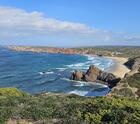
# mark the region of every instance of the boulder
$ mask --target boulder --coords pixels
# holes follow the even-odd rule
[[[103,84],[106,84],[111,88],[115,86],[121,79],[116,77],[116,76],[110,73],[104,72],[98,68],[93,65],[91,65],[87,71],[86,73],[79,71],[77,71],[73,72],[70,79],[73,80],[85,81],[90,82],[96,82],[94,81],[98,82],[101,81],[105,83]]]
[[[70,78],[72,80],[77,80],[82,81],[84,76],[83,72],[75,70],[77,71],[73,72]]]
[[[87,71],[84,77],[84,80],[87,81],[96,81],[98,76],[99,74],[100,76],[101,70],[96,67],[93,65],[91,65]]]
[[[107,82],[108,86],[111,88],[115,86],[121,79],[116,77],[116,76],[110,73],[105,72],[101,72],[99,76],[98,74],[97,80],[100,80],[104,82]]]

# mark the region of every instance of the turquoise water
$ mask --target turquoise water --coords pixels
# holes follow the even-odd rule
[[[86,71],[87,68],[88,70],[89,65],[93,64],[97,66],[101,69],[107,71],[112,66],[113,62],[112,60],[107,58],[101,57],[94,57],[78,55],[53,54],[45,53],[22,52],[13,51],[5,48],[4,48],[0,48],[0,87],[15,87],[27,92],[34,94],[45,92],[68,93],[66,94],[74,93],[83,96],[102,96],[108,93],[110,89],[106,86],[101,85],[96,83],[92,84],[84,82],[73,81],[69,80],[69,78],[72,72],[76,69]]]

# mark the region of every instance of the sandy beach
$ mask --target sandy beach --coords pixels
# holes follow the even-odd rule
[[[128,61],[128,58],[116,57],[106,57],[114,60],[116,61],[116,63],[114,69],[111,70],[111,74],[112,73],[118,77],[123,78],[124,78],[125,74],[131,71],[129,70],[131,69],[129,69],[123,64]]]

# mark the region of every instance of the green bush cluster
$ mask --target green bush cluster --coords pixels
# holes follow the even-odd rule
[[[140,101],[139,99],[117,98],[97,97],[93,98],[89,97],[82,97],[75,95],[58,95],[52,94],[54,95],[49,95],[27,96],[21,96],[23,97],[14,96],[0,97],[0,124],[4,123],[11,118],[12,119],[23,119],[36,121],[39,120],[49,120],[54,119],[61,120],[62,123],[70,124],[74,123],[79,124],[89,124],[87,123],[99,124],[103,123],[110,124],[123,124],[132,123],[136,124],[140,122]]]
[[[21,91],[16,88],[0,88],[0,97],[4,97],[13,96],[27,96],[30,95],[26,93]]]

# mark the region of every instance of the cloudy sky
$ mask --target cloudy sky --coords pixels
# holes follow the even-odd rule
[[[33,0],[0,0],[0,45],[40,45],[65,47],[84,46],[107,45],[140,45],[140,9],[139,4],[140,6],[140,0],[69,0],[71,1],[65,0]]]

